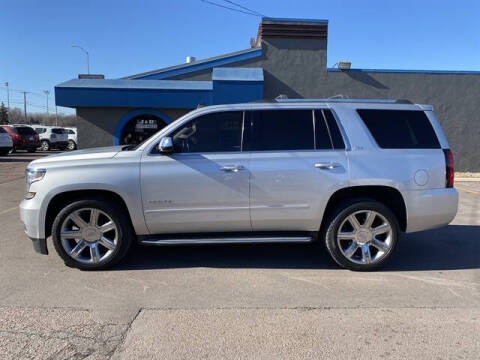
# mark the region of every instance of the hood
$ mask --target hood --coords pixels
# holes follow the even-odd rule
[[[61,161],[91,160],[98,159],[105,159],[114,157],[118,152],[120,152],[125,145],[121,146],[116,146],[95,148],[65,152],[58,154],[47,156],[40,159],[34,160],[30,165],[37,165]]]

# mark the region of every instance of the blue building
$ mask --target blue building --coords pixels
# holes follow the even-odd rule
[[[478,140],[480,121],[477,108],[480,95],[480,72],[412,70],[341,69],[327,67],[327,50],[328,20],[263,18],[259,25],[257,37],[251,48],[210,58],[128,76],[121,79],[73,79],[55,86],[56,105],[76,108],[79,148],[140,142],[169,123],[201,105],[248,102],[264,99],[272,99],[281,94],[285,94],[290,98],[324,98],[338,95],[354,98],[405,98],[417,103],[426,103],[434,105],[436,113],[446,132],[451,146],[456,156],[456,169],[461,170],[480,171],[480,148]]]

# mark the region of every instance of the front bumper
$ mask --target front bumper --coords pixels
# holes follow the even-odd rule
[[[20,216],[21,220],[24,225],[24,230],[27,236],[32,240],[34,249],[37,252],[43,254],[48,254],[48,250],[46,244],[46,240],[44,230],[41,224],[41,208],[38,201],[35,201],[35,198],[30,200],[23,200],[20,205]]]
[[[404,192],[407,211],[407,232],[412,232],[426,230],[447,225],[453,220],[456,215],[458,208],[458,193],[455,188],[441,188],[443,189],[420,190],[410,191]]]

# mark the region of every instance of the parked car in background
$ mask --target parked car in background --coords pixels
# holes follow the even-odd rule
[[[42,151],[47,151],[51,149],[56,149],[63,150],[67,149],[68,145],[68,135],[66,130],[60,127],[39,125],[34,125],[33,128],[39,136],[40,140],[40,147]]]
[[[77,128],[75,127],[69,127],[67,128],[63,128],[67,131],[68,139],[68,145],[67,149],[70,150],[76,150],[77,148]]]
[[[11,137],[6,130],[3,129],[3,127],[0,127],[0,155],[2,156],[6,155],[12,150],[13,146],[13,142]]]
[[[39,137],[37,133],[29,126],[25,125],[3,125],[2,127],[11,137],[13,144],[11,152],[14,152],[18,150],[26,150],[33,153],[40,145]]]
[[[123,258],[134,240],[144,245],[259,243],[306,243],[317,241],[323,243],[331,256],[340,266],[353,270],[371,270],[382,267],[393,255],[403,232],[414,232],[446,225],[456,216],[459,195],[454,187],[453,157],[444,134],[431,106],[392,100],[303,99],[299,100],[278,100],[274,102],[210,106],[192,111],[137,146],[118,146],[84,150],[37,159],[28,165],[26,175],[26,196],[20,206],[20,216],[37,252],[47,254],[46,238],[51,235],[55,249],[67,265],[83,269],[98,269],[111,266]]]

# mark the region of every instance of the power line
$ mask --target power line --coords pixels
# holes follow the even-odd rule
[[[240,8],[248,11],[252,13],[262,17],[267,17],[261,13],[258,12],[254,10],[248,8],[232,1],[228,0],[223,0],[223,1],[231,4]]]
[[[216,3],[212,1],[206,0],[199,0],[201,1],[215,6],[227,9],[238,12],[253,16],[259,17],[263,17],[262,16],[250,11],[245,11],[238,9],[230,7]]]

